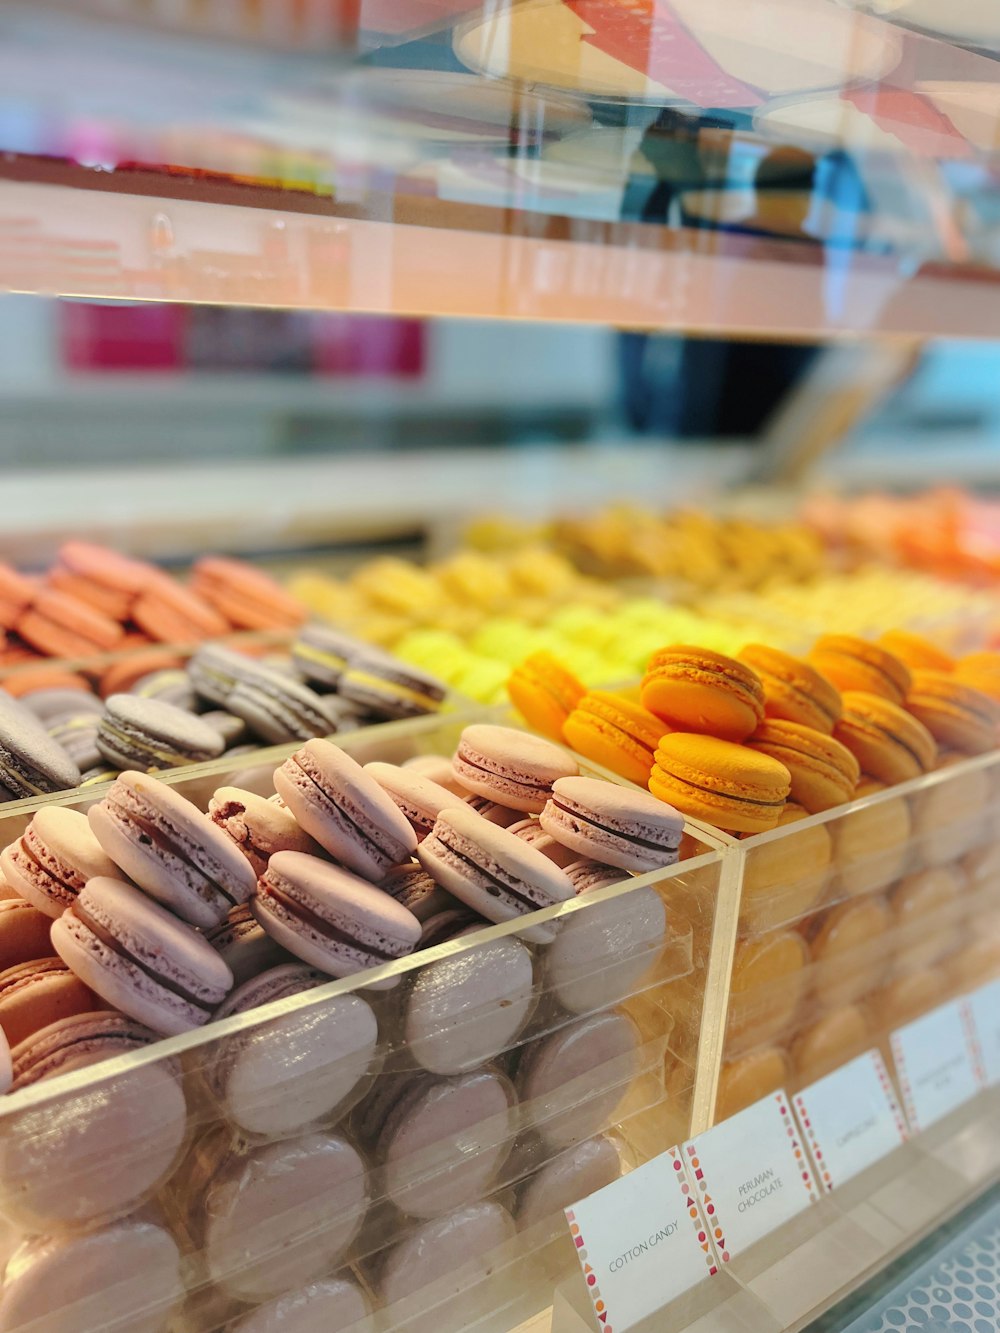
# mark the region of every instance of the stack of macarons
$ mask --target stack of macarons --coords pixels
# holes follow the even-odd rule
[[[912,633],[896,631],[879,643],[846,635],[821,635],[805,659],[765,645],[749,644],[734,658],[703,647],[674,643],[652,653],[636,697],[622,691],[586,691],[563,664],[545,654],[532,655],[513,672],[508,685],[512,699],[532,725],[621,776],[643,786],[687,815],[734,834],[753,834],[777,827],[787,802],[811,814],[851,801],[861,783],[891,785],[921,776],[950,754],[979,754],[995,748],[1000,738],[1000,710],[995,699],[968,678],[992,684],[990,655],[977,654],[955,667],[935,645]]]

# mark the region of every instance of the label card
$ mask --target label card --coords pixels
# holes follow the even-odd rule
[[[717,1271],[707,1232],[682,1167],[680,1150],[675,1147],[565,1210],[598,1324],[607,1333],[623,1333]]]
[[[986,1086],[993,1086],[1000,1083],[1000,980],[989,983],[966,997],[978,1059],[978,1070],[981,1081]]]
[[[972,1049],[969,1014],[964,1001],[956,1000],[942,1006],[892,1034],[892,1049],[907,1116],[913,1131],[923,1131],[973,1097],[979,1086]]]
[[[697,1189],[720,1258],[724,1263],[816,1202],[817,1191],[786,1094],[782,1091],[758,1102],[684,1145],[685,1166]]]
[[[899,1147],[907,1138],[906,1124],[881,1055],[873,1049],[834,1071],[793,1096],[794,1108],[815,1165],[816,1175],[827,1191],[831,1191]]]

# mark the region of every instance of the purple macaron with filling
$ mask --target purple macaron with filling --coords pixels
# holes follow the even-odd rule
[[[376,883],[394,866],[406,861],[415,851],[418,840],[410,824],[390,795],[349,755],[329,741],[313,740],[301,747],[274,774],[274,786],[302,828],[345,867]]]
[[[343,1111],[371,1068],[378,1039],[378,1023],[370,1006],[358,995],[342,995],[282,1014],[249,1030],[220,1040],[219,1049],[207,1071],[208,1082],[232,1121],[249,1133],[272,1137],[297,1132],[337,1111]],[[329,981],[324,973],[295,962],[271,969],[234,990],[214,1016],[222,1020],[311,990]]]
[[[377,1279],[378,1294],[387,1306],[406,1299],[434,1283],[435,1304],[454,1296],[487,1276],[497,1261],[497,1251],[514,1239],[516,1230],[513,1220],[505,1208],[493,1201],[481,1201],[469,1205],[419,1226],[383,1256]]]
[[[87,817],[79,811],[54,806],[41,809],[33,816],[23,835],[0,853],[0,869],[10,886],[41,912],[55,919],[74,902],[90,878],[98,876],[115,877],[119,869],[104,852],[91,830]]]
[[[267,969],[294,961],[293,957],[278,945],[263,929],[253,915],[250,903],[232,909],[225,921],[205,934],[207,941],[218,952],[232,972],[235,986],[239,986]]]
[[[412,913],[421,923],[455,905],[455,900],[439,886],[429,874],[415,861],[393,868],[381,882],[379,887]]]
[[[418,847],[418,861],[442,887],[487,919],[498,923],[515,919],[574,898],[573,886],[563,871],[540,852],[501,827],[493,825],[468,808],[442,812],[432,832]],[[557,923],[548,922],[526,927],[520,934],[531,942],[546,943],[556,936]]]
[[[332,976],[343,977],[405,957],[417,946],[422,928],[416,918],[393,898],[341,868],[300,852],[279,852],[272,856],[251,903],[258,922],[281,946],[305,962]],[[385,989],[395,984],[394,978],[371,983],[374,988]]]
[[[174,1035],[206,1023],[233,985],[231,970],[203,936],[128,883],[108,878],[91,879],[76,901],[52,924],[52,945],[66,964],[88,987],[113,1006],[163,1035]]]
[[[364,765],[364,771],[376,780],[394,801],[414,829],[418,840],[422,840],[432,829],[438,815],[445,809],[454,809],[464,805],[464,799],[429,779],[395,764],[375,761]]]
[[[454,775],[470,791],[506,807],[528,813],[540,813],[551,795],[553,784],[559,779],[579,774],[577,762],[561,747],[530,733],[492,724],[473,724],[463,730],[453,762]]]
[[[581,856],[639,874],[676,864],[683,830],[683,817],[670,806],[650,794],[593,778],[562,778],[554,784],[553,791],[540,816],[540,823],[545,832]]]
[[[314,840],[303,830],[285,805],[237,787],[229,786],[217,789],[209,802],[208,813],[210,820],[225,833],[249,861],[255,875],[259,877],[265,870],[271,855],[278,851],[291,850],[316,855],[321,851]]]
[[[206,929],[219,924],[233,907],[247,901],[254,889],[255,875],[250,865],[228,836],[201,811],[170,786],[142,773],[127,771],[119,775],[104,799],[87,812],[91,827],[103,849],[139,887],[193,925]]]

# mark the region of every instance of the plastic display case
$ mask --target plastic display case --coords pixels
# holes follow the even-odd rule
[[[7,1333],[47,1330],[252,1330],[254,1313],[272,1302],[316,1301],[316,1313],[373,1308],[351,1330],[508,1328],[551,1303],[551,1290],[576,1264],[561,1210],[692,1129],[696,1070],[672,1076],[676,988],[692,976],[720,902],[722,857],[693,827],[678,865],[600,890],[530,917],[532,926],[552,929],[548,944],[525,943],[526,918],[450,940],[410,957],[110,1059],[13,1092],[0,1107],[0,1204],[13,1254],[0,1295],[0,1327]],[[343,736],[342,745],[361,762],[452,752],[466,717],[456,715],[373,727]],[[250,769],[219,763],[170,772],[166,779],[202,806],[217,786],[236,782],[268,794],[274,769],[295,747],[286,745],[248,756]],[[9,804],[0,815],[0,838],[17,838],[38,801]],[[85,807],[103,794],[97,788],[46,802]],[[688,983],[685,1023],[700,1018]],[[38,1281],[56,1264],[58,1284]]]

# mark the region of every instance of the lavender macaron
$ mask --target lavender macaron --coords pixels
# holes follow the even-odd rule
[[[371,1303],[361,1286],[345,1275],[318,1280],[279,1297],[238,1318],[230,1327],[230,1333],[314,1333],[321,1329],[323,1333],[346,1333],[371,1314]]]
[[[416,833],[393,799],[351,756],[327,740],[309,740],[274,773],[274,786],[302,828],[335,858],[355,873],[376,882],[392,867],[406,861],[417,847]]]
[[[439,817],[431,835],[418,846],[418,861],[442,887],[475,911],[493,922],[506,922],[574,898],[574,889],[566,874],[547,857],[506,830],[490,823],[468,808],[444,811]],[[557,924],[549,922],[527,927],[520,934],[531,942],[546,943],[555,937]]]
[[[207,1071],[208,1082],[232,1121],[248,1133],[270,1137],[289,1135],[345,1109],[371,1068],[378,1038],[378,1023],[370,1006],[358,995],[340,995],[306,1007],[291,1010],[245,1031],[222,1039]],[[328,982],[327,975],[295,962],[268,970],[235,990],[214,1015],[220,1020],[299,995]]]
[[[52,925],[51,938],[56,952],[84,984],[114,1007],[163,1035],[173,1035],[206,1023],[233,985],[230,969],[204,937],[129,884],[110,878],[93,878],[71,906]]]
[[[566,1230],[564,1209],[610,1184],[621,1176],[622,1164],[618,1150],[613,1140],[601,1135],[566,1150],[551,1160],[521,1186],[518,1192],[516,1218],[519,1230],[537,1227],[536,1239],[541,1241]]]
[[[419,1226],[382,1257],[376,1284],[381,1301],[389,1306],[412,1297],[433,1284],[435,1303],[458,1295],[461,1291],[486,1277],[497,1262],[497,1252],[512,1242],[516,1234],[515,1224],[507,1210],[495,1201],[488,1200],[473,1203]],[[448,1290],[441,1290],[446,1279]]]
[[[394,899],[341,868],[300,852],[276,852],[260,880],[251,906],[258,921],[277,943],[303,961],[332,976],[346,976],[402,958],[412,952],[420,938],[420,922]],[[384,989],[395,984],[395,978],[372,983],[373,988]]]
[[[420,716],[439,711],[446,696],[446,687],[441,681],[400,660],[366,645],[360,652],[355,652],[339,677],[338,688],[340,696],[374,717],[384,719],[400,719]]]
[[[429,874],[416,862],[409,862],[392,869],[379,885],[380,889],[398,902],[414,915],[419,922],[424,923],[433,916],[455,905],[455,900],[439,886]]]
[[[98,876],[117,876],[119,870],[104,852],[91,830],[87,817],[77,810],[53,806],[36,811],[22,837],[0,852],[0,868],[9,885],[34,907],[51,917],[58,917],[76,898],[90,878]]]
[[[221,756],[225,744],[218,732],[185,710],[174,705],[129,694],[115,694],[105,700],[105,710],[98,727],[96,742],[98,750],[111,765],[123,770],[135,769],[146,772],[169,769],[193,763],[204,762]]]
[[[443,810],[460,808],[465,800],[429,779],[398,765],[376,761],[364,765],[364,772],[374,778],[393,800],[414,829],[419,841],[430,833],[438,816]]]
[[[578,764],[564,749],[530,733],[491,724],[474,724],[463,729],[453,762],[454,774],[461,783],[472,792],[509,808],[536,814],[542,811],[557,779],[578,775]]]
[[[29,1234],[87,1225],[130,1212],[151,1195],[175,1168],[187,1136],[187,1107],[176,1063],[160,1060],[102,1078],[97,1070],[82,1089],[66,1092],[6,1119],[0,1137],[0,1213]],[[122,1014],[102,1011],[65,1018],[21,1042],[12,1053],[14,1092],[113,1058],[148,1049],[158,1040],[156,1034]]]
[[[127,771],[118,776],[106,797],[88,811],[91,828],[105,851],[137,885],[192,925],[207,929],[220,923],[232,908],[248,900],[256,883],[252,867],[226,834],[202,812],[170,786],[142,773]]]
[[[80,782],[80,769],[50,736],[41,721],[25,706],[4,691],[0,690],[0,800],[30,797],[70,789]]]
[[[639,874],[676,864],[683,830],[683,817],[671,807],[650,794],[593,778],[573,777],[558,780],[540,816],[541,828],[557,841],[583,857]]]
[[[236,787],[228,786],[217,789],[209,802],[208,815],[212,822],[224,832],[245,856],[257,877],[264,873],[271,855],[279,851],[297,851],[313,855],[321,851],[313,839],[303,830],[285,805]]]
[[[248,903],[233,908],[223,922],[205,933],[205,938],[222,958],[233,974],[234,986],[238,987],[267,969],[294,961],[293,957],[283,949],[267,934],[254,917],[251,907]]]

